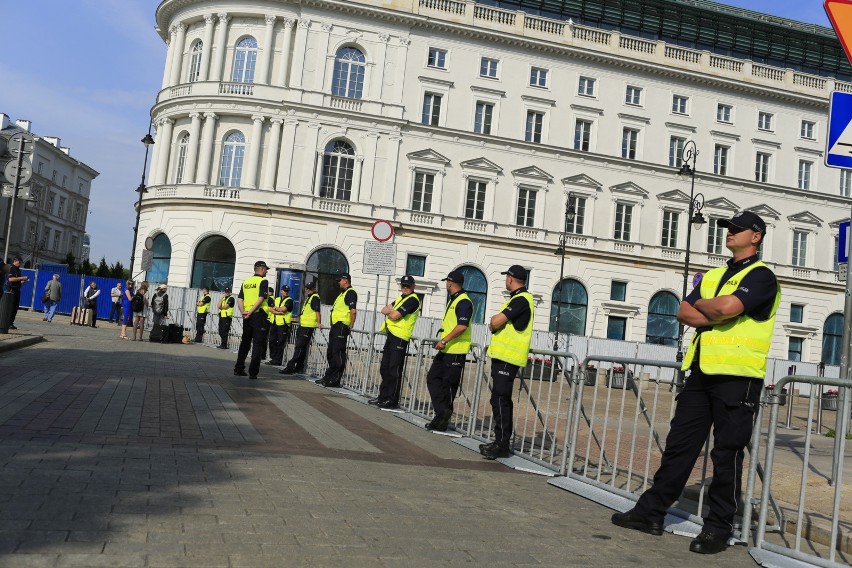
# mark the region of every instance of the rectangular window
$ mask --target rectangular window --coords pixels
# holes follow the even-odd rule
[[[440,69],[446,69],[446,58],[447,52],[446,50],[432,47],[429,48],[427,66]]]
[[[631,204],[617,203],[616,207],[614,234],[613,238],[616,240],[625,241],[630,241],[632,222],[632,213],[633,207]]]
[[[590,151],[590,139],[591,135],[592,121],[581,119],[576,119],[575,126],[574,149],[582,151]]]
[[[718,175],[727,175],[728,169],[728,159],[730,147],[717,144],[714,151],[714,173]]]
[[[579,79],[578,90],[578,94],[583,96],[595,97],[596,79],[588,77],[581,76]]]
[[[846,169],[840,169],[840,177],[839,192],[841,196],[848,197],[852,196],[852,170]]]
[[[768,175],[771,155],[769,153],[761,152],[757,152],[755,166],[755,181],[766,183],[768,180]]]
[[[547,87],[548,71],[547,69],[538,67],[532,67],[530,74],[530,86],[539,87]]]
[[[537,191],[531,188],[519,187],[516,224],[520,226],[530,227],[534,226],[536,197]]]
[[[482,57],[480,67],[480,77],[491,78],[497,79],[498,75],[498,70],[499,60],[491,58]]]
[[[663,221],[661,239],[661,246],[668,248],[677,248],[677,242],[679,219],[679,212],[673,211],[663,211]]]
[[[607,323],[607,339],[625,340],[626,336],[626,327],[627,319],[623,317],[609,316]]]
[[[409,254],[406,261],[406,275],[421,277],[425,277],[425,270],[426,258],[425,256]]]
[[[491,134],[494,104],[477,101],[475,109],[475,113],[474,132],[481,134]]]
[[[54,234],[53,242],[53,246],[52,250],[57,252],[60,250],[60,246],[62,234],[63,233],[59,231],[55,231]]]
[[[803,343],[804,339],[799,337],[789,337],[788,354],[788,360],[800,362],[802,359]]]
[[[415,172],[414,185],[412,195],[412,210],[427,213],[431,211],[431,205],[434,182],[434,174],[421,172]]]
[[[806,120],[802,120],[800,132],[801,138],[811,140],[815,140],[815,122]]]
[[[717,112],[716,119],[718,122],[730,124],[732,121],[732,107],[731,105],[719,103],[717,106]]]
[[[425,93],[424,98],[422,116],[422,124],[435,126],[439,126],[440,116],[442,95],[431,93]]]
[[[625,127],[623,130],[621,157],[627,159],[636,159],[637,155],[637,147],[639,130]]]
[[[622,301],[622,302],[626,300],[626,294],[627,282],[614,280],[610,282],[611,284],[610,300],[618,301]]]
[[[680,168],[682,164],[682,159],[683,149],[687,140],[682,137],[673,136],[670,138],[669,153],[669,166]]]
[[[46,248],[48,247],[51,232],[51,228],[45,227],[43,231],[43,235],[42,240],[40,244],[41,247]]]
[[[811,189],[811,175],[813,162],[806,160],[799,160],[798,177],[798,189],[807,190]]]
[[[625,103],[629,105],[641,105],[641,99],[642,89],[643,88],[629,85],[626,88]]]
[[[719,218],[710,218],[708,226],[708,235],[706,251],[709,254],[721,255],[723,249],[725,233],[725,229],[718,225]]]
[[[64,219],[64,214],[66,202],[66,198],[60,198],[59,201],[59,206],[57,216]]]
[[[76,256],[77,254],[77,247],[78,239],[76,236],[72,236],[71,239],[70,248],[70,252]]]
[[[525,135],[525,142],[541,143],[543,125],[544,113],[535,111],[527,111]]]
[[[52,182],[56,183],[57,171],[58,170],[53,170],[52,177]]]
[[[803,319],[804,305],[798,304],[791,304],[790,313],[790,323],[803,323]]]
[[[41,161],[38,162],[37,170],[36,174],[42,174],[44,163]]]
[[[807,247],[808,233],[804,231],[797,231],[793,230],[793,245],[791,263],[794,266],[802,267],[806,266],[807,260]]]
[[[55,193],[51,193],[48,200],[47,209],[48,213],[53,214],[55,205],[56,198],[56,194]]]
[[[569,196],[569,209],[573,207],[574,215],[574,219],[567,220],[566,229],[566,233],[577,234],[583,234],[586,203],[586,198],[577,196]]]
[[[680,95],[673,95],[672,104],[672,112],[676,114],[687,114],[687,109],[688,97]]]
[[[62,187],[66,189],[67,177],[66,175],[63,175],[62,183]]]
[[[773,114],[768,112],[760,111],[758,115],[758,130],[773,131]]]
[[[75,204],[74,208],[73,221],[75,224],[80,222],[81,215],[82,209],[82,205],[78,203],[79,204]]]
[[[485,195],[486,189],[486,182],[483,181],[469,180],[467,191],[465,211],[465,217],[469,219],[482,220],[484,216]]]

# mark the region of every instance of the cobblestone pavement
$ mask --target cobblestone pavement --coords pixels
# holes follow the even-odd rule
[[[167,345],[119,340],[117,328],[102,323],[97,329],[70,327],[64,317],[46,325],[37,314],[19,314],[19,327],[43,334],[48,341],[0,356],[0,566],[232,566],[634,566],[641,565],[712,566],[755,565],[742,546],[708,559],[688,552],[688,539],[669,534],[653,537],[612,527],[609,509],[547,485],[543,477],[513,471],[389,414],[297,379],[287,380],[265,366],[258,382],[232,377],[233,354],[201,346]]]

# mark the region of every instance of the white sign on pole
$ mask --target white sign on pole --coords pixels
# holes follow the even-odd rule
[[[18,160],[16,159],[8,162],[5,167],[4,174],[9,183],[14,184],[17,178],[18,183],[23,184],[27,183],[32,178],[32,165],[29,159],[23,159],[20,164],[20,169],[18,166]]]
[[[396,262],[396,245],[392,243],[369,241],[365,241],[364,246],[364,258],[363,273],[388,276],[392,276],[395,274]]]
[[[838,280],[844,282],[847,280],[848,270],[848,263],[838,263]]]
[[[30,186],[19,187],[17,197],[18,199],[31,200],[30,192],[31,188]],[[9,184],[3,184],[0,194],[3,197],[12,197],[14,191],[14,186]]]
[[[141,267],[142,271],[147,271],[151,269],[153,260],[153,250],[143,250],[142,254]]]

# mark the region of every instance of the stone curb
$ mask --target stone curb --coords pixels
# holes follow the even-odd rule
[[[37,344],[45,340],[43,336],[37,335],[30,335],[26,336],[22,336],[17,338],[0,341],[0,353],[3,353]]]

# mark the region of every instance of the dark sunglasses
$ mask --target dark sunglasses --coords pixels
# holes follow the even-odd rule
[[[733,226],[735,225],[729,225],[727,229],[730,234],[735,235],[749,229]]]

